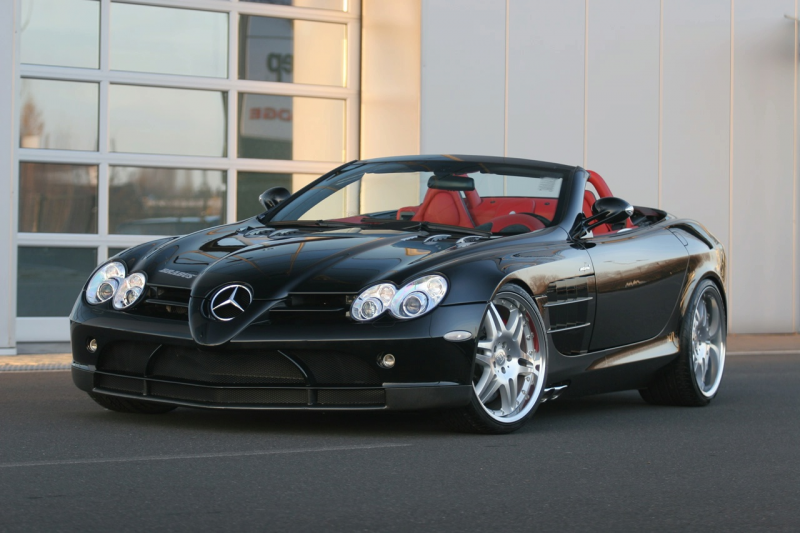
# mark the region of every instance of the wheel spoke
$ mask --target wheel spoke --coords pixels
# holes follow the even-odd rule
[[[539,373],[531,362],[523,359],[521,359],[519,365],[519,375],[523,376],[534,375],[538,377]]]
[[[505,328],[502,318],[494,303],[490,303],[485,318],[484,325],[486,330],[487,338],[493,340],[497,338],[502,333]]]
[[[482,403],[486,404],[485,403],[490,400],[501,387],[501,382],[495,377],[493,373],[490,373],[490,375],[482,389],[478,389],[476,385],[476,389],[478,392],[478,396]]]
[[[487,340],[482,340],[478,342],[478,349],[483,350],[489,351],[490,352],[493,350],[494,344],[493,340],[485,339]]]
[[[507,415],[513,412],[517,406],[518,387],[516,378],[507,378],[501,384],[500,391],[500,395],[503,413]]]
[[[507,331],[512,332],[512,336],[516,339],[517,327],[521,328],[523,322],[521,313],[516,309],[511,309],[508,320],[504,326]]]
[[[477,355],[476,353],[476,362],[482,366],[485,367],[491,367],[492,356],[490,355],[478,353]]]
[[[480,378],[476,384],[474,385],[476,393],[480,399],[483,392],[487,388],[488,384],[491,380],[496,380],[495,376],[493,371],[489,368],[484,367]]]

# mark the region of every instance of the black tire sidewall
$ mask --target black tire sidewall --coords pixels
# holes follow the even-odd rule
[[[695,378],[694,370],[692,341],[693,319],[697,306],[703,294],[709,290],[713,293],[722,314],[720,321],[720,326],[723,330],[724,345],[726,344],[727,334],[727,311],[724,300],[716,284],[708,278],[700,281],[694,291],[688,308],[682,319],[680,340],[682,355],[681,363],[689,374],[691,386],[699,402],[708,404],[718,394],[719,386],[712,396],[706,396],[700,389]],[[724,365],[723,367],[723,378],[724,376]]]
[[[541,404],[546,385],[549,368],[549,344],[548,344],[545,324],[536,304],[533,299],[526,291],[515,284],[506,284],[501,287],[487,304],[487,310],[490,303],[504,294],[510,293],[523,301],[532,317],[537,321],[543,333],[540,340],[540,349],[544,347],[544,371],[542,375],[543,385],[540,393],[533,408],[522,418],[514,422],[505,423],[497,421],[486,412],[473,387],[469,408],[480,420],[484,424],[492,429],[494,433],[507,433],[515,431],[525,424],[527,420],[531,418]],[[480,317],[483,321],[484,313]],[[473,357],[473,367],[475,362]]]

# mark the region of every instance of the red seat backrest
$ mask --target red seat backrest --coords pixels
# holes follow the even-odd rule
[[[426,221],[434,223],[473,228],[475,226],[471,218],[464,205],[462,198],[457,192],[434,189],[428,189],[423,202],[411,220],[416,221]]]

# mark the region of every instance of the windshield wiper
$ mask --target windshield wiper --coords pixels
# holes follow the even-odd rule
[[[391,220],[366,217],[361,219],[362,223],[375,227],[379,227],[389,229],[409,231],[425,231],[429,233],[437,231],[445,231],[455,233],[484,236],[488,237],[491,236],[491,232],[476,229],[450,225],[433,223],[425,221]]]
[[[269,224],[271,226],[280,226],[291,227],[289,226],[308,228],[342,228],[361,227],[362,223],[352,222],[335,221],[323,220],[319,220],[315,221],[276,221]]]

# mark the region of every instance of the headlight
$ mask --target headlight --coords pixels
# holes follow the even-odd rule
[[[430,275],[415,280],[398,290],[393,285],[385,283],[371,287],[362,292],[354,302],[351,308],[351,317],[359,321],[366,321],[375,319],[387,310],[395,317],[401,319],[409,319],[418,317],[434,309],[444,298],[447,292],[448,286],[447,280],[443,277],[438,275]]]
[[[358,321],[367,321],[376,318],[380,315],[387,309],[396,293],[395,287],[390,284],[381,284],[369,288],[362,292],[353,303],[351,309],[351,316]]]
[[[114,308],[120,310],[125,309],[133,305],[139,298],[143,292],[146,283],[146,279],[144,273],[134,273],[124,279],[119,287],[114,294],[113,303]]]
[[[402,319],[408,319],[420,316],[435,308],[443,299],[446,294],[448,287],[447,281],[444,277],[436,275],[422,277],[413,281],[397,291],[390,305],[390,312],[396,317]]]
[[[109,262],[98,269],[91,278],[87,286],[86,293],[86,299],[89,304],[96,305],[107,301],[113,297],[126,275],[126,269],[125,265],[119,262]]]

